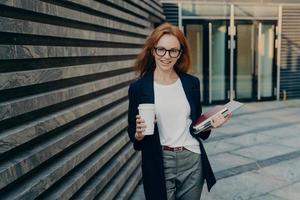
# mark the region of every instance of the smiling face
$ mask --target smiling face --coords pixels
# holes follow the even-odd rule
[[[154,57],[156,66],[159,70],[168,71],[173,70],[173,68],[179,58],[181,53],[180,48],[180,43],[177,38],[173,35],[169,34],[165,34],[160,38],[155,47],[152,51],[152,53]]]

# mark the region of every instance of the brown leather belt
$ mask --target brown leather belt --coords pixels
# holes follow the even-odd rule
[[[186,148],[182,146],[183,147],[175,147],[163,146],[163,150],[169,151],[178,152],[185,150],[188,150]]]

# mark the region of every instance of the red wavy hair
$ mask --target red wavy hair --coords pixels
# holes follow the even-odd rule
[[[191,66],[190,48],[188,43],[184,35],[180,29],[176,26],[172,25],[168,23],[164,23],[156,28],[146,40],[144,46],[142,50],[137,57],[134,64],[134,69],[136,72],[139,78],[143,77],[148,71],[154,71],[155,67],[155,62],[153,54],[152,56],[152,51],[155,46],[163,35],[168,34],[175,36],[178,40],[180,44],[182,52],[179,58],[174,66],[175,71],[183,72],[187,72],[190,70]]]

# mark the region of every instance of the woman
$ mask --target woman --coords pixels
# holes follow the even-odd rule
[[[191,200],[200,198],[204,180],[206,180],[209,191],[216,181],[203,146],[201,139],[205,140],[209,137],[211,130],[195,135],[193,134],[192,125],[201,114],[200,91],[200,84],[198,78],[186,73],[190,70],[190,52],[188,44],[182,32],[175,26],[165,23],[155,29],[145,43],[144,47],[138,56],[135,63],[135,69],[138,74],[139,79],[130,85],[129,92],[128,129],[129,136],[136,150],[141,150],[142,154],[142,165],[143,183],[146,199],[154,200],[165,199],[186,199]],[[150,103],[155,104],[156,121],[154,134],[145,136],[143,133],[146,127],[145,122],[138,114],[138,105],[144,103]],[[219,127],[228,120],[221,115],[213,119],[213,127]]]

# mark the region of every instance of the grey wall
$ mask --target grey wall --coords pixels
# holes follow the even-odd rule
[[[281,72],[280,74],[281,96],[283,95],[283,91],[287,91],[286,92],[287,99],[296,98],[300,98],[300,33],[300,6],[283,6],[282,13],[282,32],[281,55]]]
[[[133,191],[141,178],[140,163],[140,155],[133,150],[126,131],[128,101],[127,97],[128,85],[134,78],[132,70],[133,61],[154,24],[164,19],[160,3],[156,1],[124,0],[74,0],[70,1],[52,0],[0,0],[0,195],[1,199],[70,199],[127,199]]]

